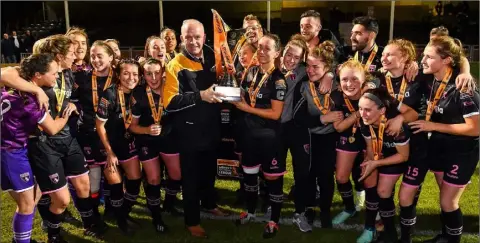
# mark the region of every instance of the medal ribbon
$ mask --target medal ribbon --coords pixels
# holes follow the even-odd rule
[[[328,113],[330,106],[329,107],[330,101],[330,92],[324,95],[324,105],[322,105],[318,96],[315,86],[314,82],[312,82],[310,81],[309,83],[311,95],[312,95],[314,102],[316,106],[321,112],[324,115]]]
[[[63,72],[62,73],[62,80],[60,90],[58,87],[55,89],[54,90],[56,96],[57,102],[56,108],[57,110],[57,117],[58,117],[60,112],[62,108],[62,107],[66,92],[65,87],[65,78]]]
[[[256,102],[256,98],[260,90],[263,85],[275,68],[275,66],[272,67],[272,68],[265,73],[262,77],[262,78],[256,88],[254,90],[253,88],[256,82],[258,73],[259,73],[261,68],[259,68],[254,77],[252,81],[248,91],[250,98],[251,107],[255,107]]]
[[[128,129],[132,120],[132,116],[131,111],[128,116],[128,118],[126,112],[126,107],[125,103],[124,92],[120,89],[122,88],[118,88],[118,92],[119,100],[121,106],[122,116],[124,121],[125,129]]]
[[[245,42],[246,40],[245,34],[244,36],[243,34],[237,42],[233,50],[234,55],[233,59],[234,61],[237,57],[241,48]]]
[[[351,114],[353,115],[356,111],[353,107],[353,106],[348,98],[344,95],[344,100]],[[356,120],[354,124],[353,123],[352,132],[352,138],[356,132],[357,128],[358,126],[359,128],[359,118],[356,118]]]
[[[364,66],[364,70],[368,71],[369,67],[373,61],[374,57],[375,57],[377,52],[378,52],[378,48],[377,44],[375,44],[373,49],[367,61]],[[354,60],[359,61],[359,51],[357,51],[354,56]]]
[[[383,139],[384,131],[386,124],[387,118],[386,120],[385,115],[382,115],[380,119],[381,119],[378,132],[378,140],[372,125],[369,126],[371,134],[372,144],[373,148],[374,158],[375,161],[380,159],[381,153],[383,146]]]
[[[398,95],[397,99],[400,103],[403,101],[406,90],[407,84],[407,82],[404,75],[403,77],[400,89]],[[395,98],[395,95],[393,87],[391,80],[391,76],[387,75],[385,76],[387,89],[390,95],[394,98]]]
[[[97,74],[96,70],[93,70],[92,75],[92,100],[94,108],[95,113],[96,112],[98,108],[98,102],[97,83]],[[113,68],[110,68],[107,80],[103,88],[103,92],[104,91],[110,86],[112,79],[113,74],[112,69]]]
[[[149,103],[152,114],[155,124],[160,124],[161,119],[163,111],[163,98],[161,95],[160,97],[158,110],[157,110],[152,93],[151,87],[147,86],[146,90]]]
[[[257,52],[255,52],[252,57],[252,59],[248,66],[244,69],[241,80],[240,81],[240,87],[242,82],[243,83],[244,80],[246,76],[247,72],[250,67],[258,65],[257,54]]]
[[[431,100],[431,96],[428,103],[428,105],[426,115],[426,121],[429,121],[433,112],[434,108],[437,104],[441,97],[445,89],[448,82],[452,75],[452,69],[450,68],[448,68],[443,79],[440,84],[436,92],[433,103]]]

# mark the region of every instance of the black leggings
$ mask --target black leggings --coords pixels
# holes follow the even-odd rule
[[[294,181],[296,186],[294,197],[295,209],[296,214],[304,212],[307,205],[307,196],[308,178],[310,171],[310,139],[309,130],[306,128],[300,128],[295,126],[293,120],[285,123],[281,124],[281,129],[279,134],[280,140],[278,151],[278,160],[286,161],[287,153],[289,149],[292,157],[292,161],[294,177]]]
[[[316,193],[316,185],[318,184],[320,191],[320,208],[322,214],[329,217],[335,188],[335,180],[334,176],[336,157],[336,143],[338,139],[338,134],[334,131],[333,133],[317,135],[318,134],[311,134],[311,143],[312,165],[311,172],[309,178],[310,180],[308,192],[309,197],[308,202],[314,205]],[[314,183],[316,179],[317,183]]]

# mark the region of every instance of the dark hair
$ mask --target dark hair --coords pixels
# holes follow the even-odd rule
[[[148,58],[144,61],[139,64],[143,67],[148,64],[150,65],[154,65],[156,64],[161,66],[163,70],[163,67],[164,69],[162,62],[154,58],[150,57]]]
[[[301,14],[300,19],[309,17],[313,17],[314,18],[319,20],[317,21],[321,21],[321,17],[320,13],[314,10],[307,10],[306,12],[302,13],[302,16]]]
[[[274,42],[274,46],[276,51],[280,51],[281,49],[281,42],[279,36],[275,34],[270,33],[266,33],[262,36],[265,37],[272,39]]]
[[[335,50],[335,46],[333,42],[329,41],[323,41],[319,46],[315,47],[310,51],[308,55],[320,60],[324,63],[325,66],[329,71],[333,66],[334,68],[335,58],[334,54]]]
[[[55,61],[54,57],[52,54],[46,53],[42,53],[44,54],[33,54],[22,60],[20,64],[20,75],[23,79],[27,80],[31,80],[35,75],[37,72],[43,75],[44,74],[48,72],[50,68],[50,64]]]
[[[386,114],[390,112],[390,111],[397,110],[399,103],[396,99],[391,96],[385,88],[376,88],[372,89],[368,89],[363,93],[362,97],[367,98],[371,100],[376,103],[379,109],[383,107],[386,107]]]
[[[168,27],[164,27],[161,31],[160,33],[160,37],[163,39],[164,39],[167,32],[170,31],[175,35],[176,38],[176,31]]]
[[[359,24],[363,26],[369,31],[373,31],[374,33],[378,34],[379,30],[379,26],[377,21],[375,18],[367,16],[361,16],[354,19],[353,22],[354,25]]]
[[[449,31],[446,27],[442,26],[438,26],[440,27],[436,27],[431,30],[430,35],[445,36],[449,36]]]
[[[92,49],[95,46],[99,46],[103,48],[109,56],[113,56],[112,65],[114,66],[116,65],[116,61],[115,60],[116,56],[114,51],[107,43],[107,41],[97,40],[92,45]]]
[[[120,77],[121,69],[122,71],[123,66],[128,64],[131,65],[136,65],[138,68],[140,77],[143,72],[143,69],[139,62],[131,58],[126,58],[128,59],[121,59],[117,65],[116,68],[116,73],[117,77]]]
[[[429,42],[427,46],[431,46],[435,47],[436,51],[442,59],[449,57],[453,58],[452,59],[452,63],[450,64],[452,67],[457,65],[460,64],[465,56],[462,45],[461,41],[459,39],[450,37],[451,36],[440,36],[434,38]]]

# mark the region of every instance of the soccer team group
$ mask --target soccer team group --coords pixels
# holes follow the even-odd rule
[[[415,46],[407,39],[392,39],[383,47],[375,42],[379,29],[378,22],[372,17],[358,17],[353,20],[350,46],[341,46],[331,31],[322,28],[319,13],[311,9],[300,16],[300,34],[293,35],[283,48],[278,36],[264,30],[257,16],[247,15],[243,21],[244,34],[231,51],[235,68],[234,78],[242,92],[242,100],[226,102],[223,93],[216,91],[218,58],[213,48],[205,45],[204,25],[195,19],[184,20],[178,45],[175,30],[165,28],[159,36],[150,36],[146,42],[144,56],[133,59],[122,58],[116,39],[97,40],[90,44],[85,30],[76,27],[69,29],[65,35],[53,35],[37,41],[32,54],[15,67],[2,68],[1,177],[2,191],[8,191],[18,205],[13,220],[13,243],[37,242],[31,238],[34,214],[37,209],[48,234],[48,242],[66,242],[59,231],[71,198],[82,220],[85,235],[101,238],[108,228],[99,212],[100,200],[105,202],[105,215],[113,212],[118,229],[130,236],[138,225],[129,215],[143,185],[154,229],[161,234],[169,231],[161,216],[166,212],[184,217],[187,230],[195,237],[205,238],[207,234],[200,224],[200,210],[221,217],[229,214],[216,205],[215,187],[217,148],[221,140],[221,108],[230,105],[236,147],[243,173],[239,191],[247,209],[235,221],[239,225],[251,222],[255,217],[260,187],[264,193],[270,219],[263,231],[263,238],[272,238],[277,233],[283,199],[283,177],[286,172],[287,150],[291,152],[295,187],[292,193],[295,206],[292,222],[301,232],[310,232],[316,215],[314,209],[319,206],[321,227],[330,228],[347,222],[365,206],[365,227],[356,242],[409,242],[416,222],[416,206],[426,172],[433,171],[440,190],[442,233],[427,242],[460,242],[463,223],[459,201],[479,161],[479,95],[460,41],[448,35],[448,30],[443,27],[433,28],[419,63]],[[330,215],[336,185],[345,209],[337,215]],[[396,229],[395,184],[401,179],[399,202],[400,235]],[[183,211],[176,206],[178,192],[183,194]],[[374,224],[380,219],[385,229],[378,233]],[[161,190],[165,190],[165,199],[161,202]]]

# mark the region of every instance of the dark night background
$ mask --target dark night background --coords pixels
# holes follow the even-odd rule
[[[91,42],[98,39],[115,38],[120,41],[122,47],[135,46],[143,46],[147,37],[151,35],[158,35],[160,30],[159,11],[158,1],[145,2],[139,1],[119,2],[93,2],[69,1],[70,25],[86,28]],[[426,44],[428,40],[428,34],[431,28],[442,24],[448,27],[452,35],[459,38],[466,44],[478,45],[479,15],[479,1],[443,3],[444,16],[434,16],[433,11],[437,1],[396,1],[394,37],[401,37],[409,39],[418,44]],[[350,22],[354,17],[368,14],[369,7],[374,9],[373,15],[378,19],[380,24],[379,43],[384,44],[388,39],[390,11],[390,2],[369,2],[365,1],[345,2],[325,2],[271,1],[271,32],[278,34],[284,42],[299,29],[299,18],[302,12],[309,9],[314,9],[322,13],[322,26],[336,31],[338,36],[339,23]],[[244,16],[251,13],[258,16],[266,29],[267,24],[266,17],[267,5],[265,1],[249,2],[197,2],[163,1],[164,24],[178,32],[183,20],[189,18],[195,18],[204,23],[208,39],[212,38],[212,15],[210,9],[214,8],[221,14],[227,24],[234,28],[240,28]],[[24,27],[43,22],[42,2],[9,2],[1,1],[2,24],[1,29],[2,33],[20,30],[20,35]],[[62,21],[65,17],[63,1],[56,2],[44,2],[47,9],[46,19]],[[65,27],[60,27],[58,33],[65,33]]]

